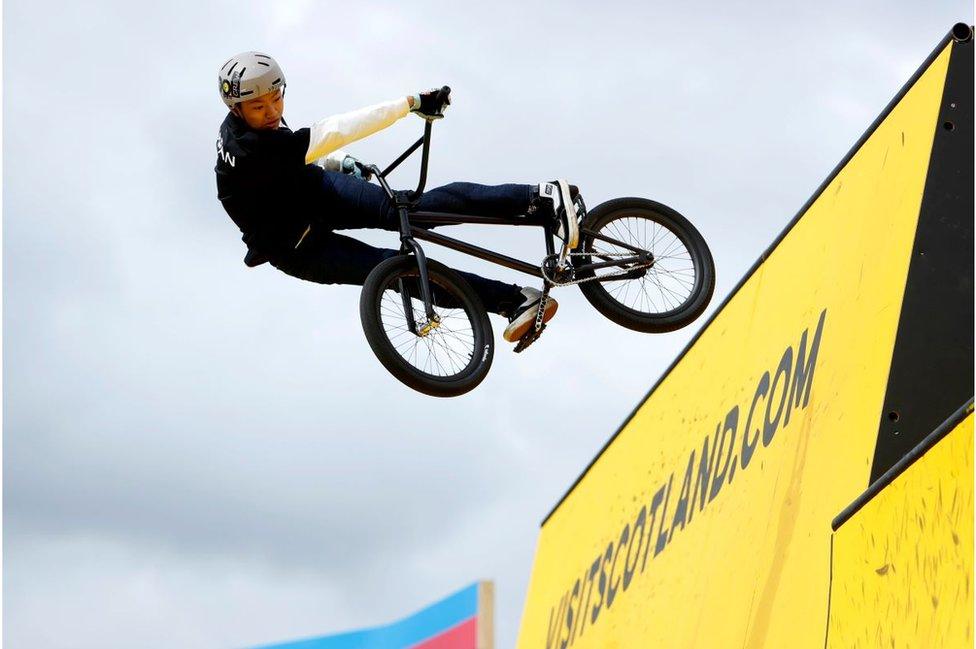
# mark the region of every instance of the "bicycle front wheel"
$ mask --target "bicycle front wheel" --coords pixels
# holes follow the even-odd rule
[[[445,397],[457,396],[472,390],[485,378],[493,360],[493,337],[487,313],[477,295],[469,284],[455,272],[433,260],[427,260],[429,280],[434,302],[434,316],[428,317],[421,294],[419,269],[414,256],[399,256],[384,261],[371,271],[363,287],[360,302],[360,316],[368,343],[379,360],[394,377],[413,389],[432,396]]]
[[[655,333],[674,331],[692,322],[704,311],[714,291],[715,269],[709,248],[696,228],[678,212],[660,203],[640,198],[620,198],[601,204],[588,213],[584,220],[579,249],[581,264],[608,262],[634,255],[634,248],[653,254],[653,262],[647,265],[637,263],[626,265],[634,271],[624,274],[625,267],[611,265],[582,277],[590,279],[578,285],[585,297],[600,313],[620,325],[637,331]],[[627,246],[616,245],[613,240]]]

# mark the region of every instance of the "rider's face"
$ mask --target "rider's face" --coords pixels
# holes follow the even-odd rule
[[[238,113],[252,129],[273,129],[278,128],[283,111],[283,93],[279,89],[253,99],[242,102],[236,106]]]

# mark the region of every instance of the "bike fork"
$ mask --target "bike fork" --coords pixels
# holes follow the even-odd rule
[[[401,250],[409,250],[416,256],[420,278],[420,290],[428,322],[432,322],[435,318],[433,307],[426,256],[421,247],[409,234],[408,210],[402,207],[398,209],[401,225]],[[416,333],[416,325],[413,319],[409,296],[404,289],[404,284],[401,279],[400,287],[403,298],[405,311],[408,315],[408,325],[411,331]]]

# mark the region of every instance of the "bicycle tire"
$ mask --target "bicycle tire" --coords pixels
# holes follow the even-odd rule
[[[618,198],[600,204],[586,215],[581,228],[598,233],[616,220],[635,219],[655,224],[672,235],[687,251],[694,270],[694,279],[687,296],[677,300],[657,287],[663,302],[674,300],[678,304],[659,312],[645,312],[624,304],[606,286],[617,282],[587,281],[578,285],[588,302],[605,317],[626,328],[647,333],[661,333],[677,330],[693,322],[706,308],[713,294],[715,285],[715,270],[711,253],[704,239],[695,227],[681,214],[665,205],[648,199],[638,198]],[[576,252],[594,252],[595,239],[581,231],[581,240]],[[651,268],[654,277],[659,277],[656,267],[664,258],[659,256]],[[590,262],[591,256],[578,257],[583,264]],[[642,290],[648,295],[643,283],[645,275],[640,278]],[[624,242],[634,245],[636,240]],[[604,236],[615,236],[612,232]]]
[[[474,389],[486,376],[493,360],[494,346],[492,331],[488,315],[471,285],[449,268],[433,260],[427,260],[429,280],[442,296],[455,301],[460,306],[454,307],[435,306],[435,312],[446,321],[451,318],[466,319],[470,327],[470,334],[460,335],[454,332],[454,338],[447,338],[452,332],[441,331],[443,323],[423,336],[411,332],[404,327],[393,327],[394,335],[387,327],[396,320],[396,303],[391,301],[391,293],[400,303],[399,311],[405,313],[400,292],[392,287],[402,280],[410,286],[412,310],[425,319],[423,304],[419,297],[419,270],[416,257],[403,255],[385,260],[370,271],[362,290],[360,300],[360,316],[367,341],[381,364],[397,379],[409,387],[427,395],[439,397],[455,397]],[[412,343],[415,354],[422,355],[426,347],[428,354],[441,353],[448,360],[445,374],[434,374],[416,366],[408,357],[410,352],[403,349]],[[448,311],[463,311],[463,316]],[[462,358],[467,350],[470,354],[467,359]]]

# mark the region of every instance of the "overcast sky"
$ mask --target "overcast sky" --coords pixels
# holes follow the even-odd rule
[[[817,2],[791,8],[781,2],[354,3],[322,2],[59,2],[6,0],[3,10],[3,400],[4,646],[11,649],[246,646],[388,622],[479,578],[496,580],[498,647],[511,647],[515,640],[540,521],[703,322],[672,334],[652,336],[623,330],[593,311],[576,290],[558,291],[561,311],[540,342],[521,356],[512,354],[500,336],[504,323],[493,318],[498,348],[490,375],[477,390],[461,398],[440,401],[412,392],[387,374],[367,346],[358,317],[359,289],[302,283],[267,266],[245,269],[240,235],[214,198],[215,137],[225,111],[216,91],[216,70],[232,53],[253,48],[275,55],[288,76],[286,119],[293,125],[446,83],[454,89],[449,115],[435,127],[429,186],[451,181],[535,182],[563,176],[580,186],[590,206],[621,195],[648,196],[671,205],[695,222],[713,249],[718,274],[716,306],[955,22],[972,20],[970,2]],[[388,162],[418,136],[423,122],[412,116],[349,150],[367,161]],[[466,235],[534,261],[543,253],[534,232],[471,228]],[[518,274],[427,247],[437,259],[515,282]],[[415,181],[415,164],[394,177],[404,187]],[[389,233],[367,233],[364,240],[396,244]]]

